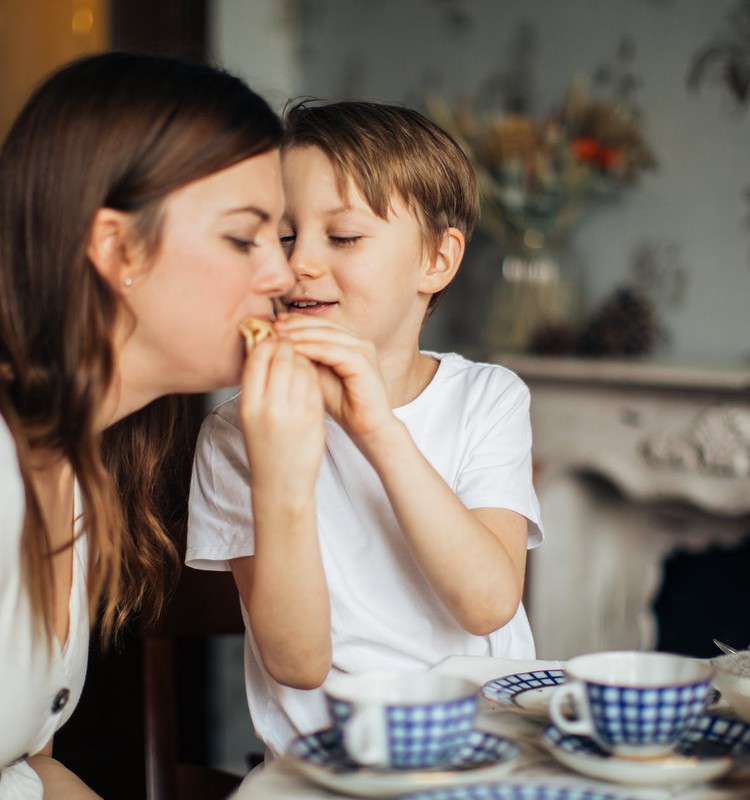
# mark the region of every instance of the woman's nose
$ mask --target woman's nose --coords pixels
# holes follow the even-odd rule
[[[291,290],[295,282],[295,276],[281,246],[277,245],[270,253],[258,276],[255,287],[255,291],[260,294],[273,295],[282,295]]]

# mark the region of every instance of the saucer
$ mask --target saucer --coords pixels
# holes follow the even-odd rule
[[[733,757],[747,754],[750,750],[750,725],[731,719],[705,714],[683,736],[674,753],[658,758],[637,760],[619,757],[606,752],[592,738],[569,734],[550,724],[543,732],[543,743],[558,761],[572,770],[590,777],[620,784],[657,786],[706,782],[728,773],[735,764]]]
[[[420,792],[399,798],[398,800],[636,800],[630,795],[623,794],[615,790],[601,790],[594,787],[573,787],[540,782],[538,783],[502,783],[471,786],[460,786],[441,788]]]
[[[489,681],[482,687],[481,692],[484,698],[494,703],[533,715],[546,717],[550,696],[554,688],[565,682],[565,672],[561,669],[532,671],[509,675]]]
[[[491,781],[514,767],[519,754],[518,746],[507,738],[476,729],[471,732],[466,743],[452,753],[448,762],[430,769],[415,770],[363,767],[352,761],[344,750],[339,732],[330,728],[299,737],[293,741],[285,758],[300,773],[319,786],[353,796],[377,798],[394,796],[436,786]]]

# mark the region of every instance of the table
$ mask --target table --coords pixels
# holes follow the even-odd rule
[[[522,753],[518,768],[501,779],[507,781],[538,780],[543,777],[546,782],[557,782],[563,785],[594,786],[614,788],[614,784],[604,784],[567,771],[536,744],[541,724],[521,714],[485,707],[480,712],[477,726],[514,738],[520,745]],[[346,796],[314,786],[298,775],[285,757],[247,775],[232,800],[343,800]],[[538,669],[552,669],[562,667],[563,661],[520,660],[486,657],[457,656],[448,658],[435,667],[434,671],[465,677],[480,685],[488,681],[505,675]],[[631,796],[644,800],[738,800],[750,797],[750,782],[734,785],[657,788],[616,787],[621,790],[626,789]]]

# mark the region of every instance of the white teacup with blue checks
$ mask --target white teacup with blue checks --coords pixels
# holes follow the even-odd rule
[[[436,766],[445,761],[453,750],[463,744],[470,737],[478,707],[478,687],[472,682],[453,676],[421,672],[390,671],[342,675],[328,679],[323,689],[333,725],[341,734],[344,747],[351,759],[360,765],[398,769],[421,769]]]
[[[713,670],[708,662],[689,657],[664,653],[627,651],[594,653],[571,658],[564,666],[566,682],[554,690],[550,703],[550,715],[555,725],[563,731],[592,738],[604,749],[620,757],[649,758],[667,754],[675,748],[681,736],[701,715],[707,702]],[[576,717],[569,716],[572,707]]]

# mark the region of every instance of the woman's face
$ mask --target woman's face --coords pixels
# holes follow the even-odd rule
[[[132,277],[132,282],[123,293],[136,318],[135,329],[123,345],[119,354],[123,391],[130,386],[146,394],[205,391],[238,384],[245,351],[237,326],[247,315],[269,319],[272,315],[272,298],[288,291],[295,282],[278,239],[278,227],[283,208],[283,194],[278,150],[251,158],[175,191],[164,203],[161,244],[155,259],[146,259],[123,277]]]

